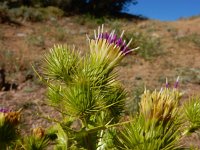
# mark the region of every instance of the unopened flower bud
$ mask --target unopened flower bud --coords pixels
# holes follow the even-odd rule
[[[34,128],[33,131],[33,135],[38,138],[42,138],[44,136],[45,132],[45,130],[41,127],[36,127],[38,128]]]
[[[20,121],[20,117],[21,115],[19,111],[17,112],[9,112],[5,113],[5,121],[15,126],[18,125],[19,121]]]

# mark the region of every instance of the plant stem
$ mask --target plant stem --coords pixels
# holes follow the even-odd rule
[[[1,150],[7,150],[7,148],[6,144],[1,144],[3,145],[0,145]]]
[[[88,150],[95,150],[95,147],[92,145],[96,145],[91,143],[95,142],[93,141],[91,135],[89,134],[85,136],[84,139],[85,145],[87,149]]]

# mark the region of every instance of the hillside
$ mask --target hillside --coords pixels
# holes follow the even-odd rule
[[[128,40],[133,36],[133,41],[131,46],[141,46],[140,49],[125,58],[118,68],[119,72],[119,78],[122,82],[124,87],[130,92],[130,97],[128,102],[130,106],[127,111],[132,111],[135,104],[133,99],[141,94],[142,89],[146,87],[150,89],[159,89],[164,86],[167,77],[171,87],[175,82],[177,77],[180,76],[180,83],[178,88],[184,93],[183,101],[188,97],[194,94],[199,94],[200,88],[200,17],[185,19],[172,22],[163,22],[152,20],[137,21],[124,19],[117,19],[105,20],[105,30],[116,29],[117,33],[125,29],[125,36]],[[45,94],[46,86],[40,83],[32,68],[32,64],[38,71],[41,64],[42,56],[55,44],[67,44],[72,47],[74,46],[83,54],[87,53],[88,47],[86,43],[86,34],[93,36],[93,30],[97,29],[101,20],[92,20],[77,16],[58,19],[52,19],[48,21],[35,23],[25,21],[20,25],[9,23],[0,24],[0,66],[5,69],[6,77],[6,81],[10,84],[16,83],[18,86],[16,90],[4,91],[0,91],[0,106],[16,110],[23,107],[23,114],[22,119],[25,120],[24,128],[27,129],[36,125],[47,126],[48,122],[36,115],[38,112],[54,116],[52,109],[47,106]],[[133,95],[137,93],[138,95]]]

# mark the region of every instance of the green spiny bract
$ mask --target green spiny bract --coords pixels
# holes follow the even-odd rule
[[[122,149],[145,150],[143,149],[150,150],[154,150],[161,149],[166,150],[175,149],[179,148],[178,142],[179,142],[181,135],[181,125],[184,125],[180,118],[182,118],[179,106],[179,101],[182,95],[176,88],[172,89],[166,88],[159,91],[152,92],[145,90],[143,95],[141,97],[140,110],[139,114],[135,117],[131,123],[126,125],[119,130],[116,137],[116,143],[115,143],[117,147]]]
[[[192,133],[198,130],[199,128],[200,130],[200,97],[196,96],[194,96],[190,98],[188,102],[185,103],[184,108],[185,115],[186,119],[188,122],[188,126],[189,128],[187,132],[190,133]]]

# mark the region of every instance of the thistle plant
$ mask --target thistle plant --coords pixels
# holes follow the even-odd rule
[[[61,113],[63,119],[58,121],[57,130],[57,143],[59,143],[61,149],[73,148],[82,149],[89,149],[89,150],[105,148],[109,145],[104,138],[108,136],[109,130],[111,130],[113,126],[117,126],[120,118],[124,110],[124,106],[126,97],[126,92],[117,79],[117,74],[114,69],[127,54],[134,50],[128,47],[131,41],[128,43],[122,40],[123,33],[118,37],[113,31],[110,33],[103,31],[103,26],[98,28],[98,31],[94,31],[94,38],[88,38],[90,51],[83,57],[74,49],[70,51],[70,47],[58,45],[51,49],[44,59],[43,72],[41,78],[48,86],[48,94],[49,104]],[[60,141],[63,137],[66,141],[64,143]]]

